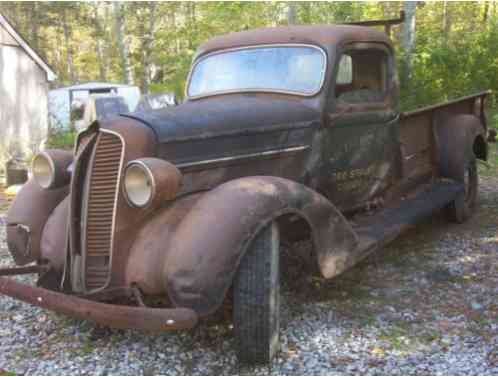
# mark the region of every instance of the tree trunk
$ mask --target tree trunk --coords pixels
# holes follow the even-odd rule
[[[450,37],[452,20],[451,16],[450,7],[447,0],[443,1],[443,13],[442,28],[444,39],[444,44],[448,43]]]
[[[173,30],[177,30],[177,21],[176,12],[176,8],[175,6],[172,10],[171,17],[171,25],[173,26]],[[178,33],[175,33],[175,52],[176,54],[180,54],[181,48],[181,42]]]
[[[187,40],[188,47],[189,49],[193,49],[193,39],[195,38],[197,30],[196,19],[196,3],[194,2],[188,2],[187,13],[188,11],[188,18],[189,36]]]
[[[102,23],[104,35],[102,42],[103,42],[103,52],[104,64],[106,71],[106,80],[108,77],[109,72],[113,72],[115,68],[111,67],[112,49],[113,42],[112,41],[111,35],[113,27],[112,26],[112,5],[108,3],[104,3],[104,8],[103,23]]]
[[[296,3],[294,2],[288,2],[287,5],[288,9],[287,10],[287,21],[289,25],[293,25],[296,24]]]
[[[67,19],[67,13],[65,7],[62,11],[62,25],[65,42],[66,48],[66,61],[67,67],[68,77],[72,85],[76,82],[76,76],[74,70],[73,55],[73,51],[71,41],[71,31]]]
[[[105,82],[107,74],[107,66],[105,57],[104,52],[104,42],[105,34],[104,30],[100,21],[99,14],[98,14],[100,3],[98,2],[93,3],[94,9],[94,22],[96,41],[96,49],[99,71],[99,80]]]
[[[129,85],[133,84],[133,73],[131,67],[131,63],[129,53],[128,44],[127,46],[124,16],[121,2],[117,1],[113,2],[116,34],[117,42],[121,60],[121,64],[122,76],[124,83],[129,84]]]
[[[489,11],[489,3],[487,0],[484,5],[483,23],[485,27],[487,22],[488,21]]]
[[[53,59],[55,62],[55,67],[57,72],[64,72],[63,69],[64,65],[63,60],[64,60],[63,56],[64,54],[63,47],[64,45],[62,40],[62,36],[60,32],[56,32],[58,33],[55,33],[55,43],[53,55]],[[58,76],[57,81],[59,84],[64,82],[64,76],[63,78],[62,75]]]
[[[412,55],[415,45],[415,38],[416,22],[415,18],[416,8],[416,1],[405,1],[403,6],[405,13],[406,18],[403,27],[402,37],[401,42],[401,46],[403,50],[403,63],[402,78],[404,82],[404,85],[408,85],[411,77],[412,65]]]
[[[153,38],[156,20],[156,2],[150,2],[148,5],[149,10],[148,15],[148,28],[144,30],[143,40],[142,47],[142,69],[143,67],[141,82],[141,87],[142,93],[146,94],[149,93],[150,77],[150,58],[152,47]]]
[[[39,47],[39,42],[38,31],[39,27],[38,6],[39,5],[37,2],[33,2],[31,7],[30,18],[30,35],[30,41],[32,45],[32,46],[37,52],[41,53]]]

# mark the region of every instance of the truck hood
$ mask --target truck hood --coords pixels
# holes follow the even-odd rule
[[[186,102],[175,107],[146,112],[137,112],[124,115],[138,120],[150,127],[155,133],[159,143],[166,143],[241,134],[249,134],[253,132],[275,131],[293,128],[300,128],[309,126],[311,122],[319,121],[319,111],[303,104],[301,99],[284,99],[269,95],[260,95],[248,94],[246,95],[233,95],[214,97]]]

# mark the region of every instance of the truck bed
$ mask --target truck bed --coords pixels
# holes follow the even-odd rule
[[[451,101],[417,109],[413,111],[401,113],[399,132],[401,155],[401,167],[402,179],[405,181],[417,181],[421,177],[425,177],[438,176],[437,168],[438,164],[436,150],[437,152],[437,139],[434,133],[434,126],[439,122],[443,121],[449,117],[461,114],[472,114],[476,116],[480,119],[482,124],[486,127],[486,121],[484,111],[484,99],[491,91],[484,91],[468,96],[459,98]]]

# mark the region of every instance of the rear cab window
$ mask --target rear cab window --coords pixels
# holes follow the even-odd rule
[[[390,76],[389,72],[390,56],[386,50],[373,46],[363,46],[360,48],[348,48],[342,54],[340,59],[335,82],[335,90],[334,97],[338,103],[356,104],[367,103],[376,103],[383,102],[388,94]]]

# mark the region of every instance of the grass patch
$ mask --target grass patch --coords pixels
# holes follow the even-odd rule
[[[365,327],[372,326],[376,323],[377,319],[377,314],[372,312],[370,312],[367,310],[362,310],[364,311],[359,311],[357,314],[357,318],[361,327]]]
[[[0,369],[0,376],[17,376],[17,374],[15,372],[3,370],[4,369]]]
[[[434,330],[426,330],[421,334],[419,335],[419,339],[424,343],[429,344],[441,338],[441,334],[438,332]]]
[[[498,177],[498,142],[496,143],[488,143],[488,160],[489,168],[479,163],[479,172],[480,176],[489,177]],[[489,129],[495,129],[498,133],[498,108],[494,109],[488,109],[487,111],[488,125]]]
[[[383,330],[379,337],[381,340],[389,343],[393,349],[401,350],[405,350],[410,343],[409,331],[403,326],[394,325],[388,329]]]
[[[498,177],[498,143],[488,143],[488,160],[487,162],[488,166],[484,166],[483,164],[478,164],[478,169],[480,177]]]
[[[379,339],[389,344],[392,349],[404,352],[407,352],[412,350],[423,344],[428,344],[440,338],[440,334],[436,331],[428,329],[421,332],[411,327],[411,324],[404,322],[399,322],[388,328],[381,331]]]
[[[418,270],[420,266],[417,266],[418,259],[412,254],[413,248],[417,248],[417,245],[406,249],[398,248],[387,249],[387,252],[383,253],[382,259],[379,263],[389,264],[397,269],[414,269]]]
[[[372,295],[371,288],[363,286],[362,286],[358,283],[355,285],[351,285],[344,290],[342,291],[346,293],[345,298],[355,300],[353,301],[359,302],[373,298],[372,297]]]
[[[91,354],[94,350],[94,345],[91,340],[87,339],[86,339],[82,345],[81,344],[80,352],[82,355],[86,355]]]
[[[498,108],[493,108],[495,109],[487,109],[486,112],[489,124],[489,127],[494,128],[497,130],[498,130]]]
[[[355,303],[360,303],[372,298],[371,288],[366,286],[362,286],[360,282],[355,280],[349,280],[344,276],[334,281],[326,282],[321,286],[316,288],[316,294],[320,302],[321,301],[325,301],[334,300],[342,303],[346,302]]]

